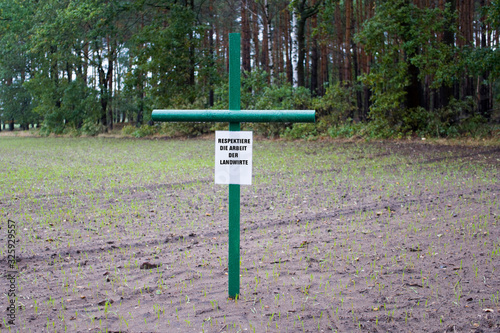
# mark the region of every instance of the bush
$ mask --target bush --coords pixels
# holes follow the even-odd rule
[[[296,123],[291,127],[287,127],[281,135],[282,138],[289,139],[301,139],[312,140],[317,139],[318,135],[317,126],[316,124],[306,123],[307,124],[301,123]]]
[[[127,125],[123,127],[121,132],[123,136],[124,135],[133,135],[133,134],[137,129],[137,127],[131,125]]]
[[[85,119],[85,120],[80,130],[82,134],[84,134],[90,136],[95,136],[99,134],[100,133],[104,132],[105,127],[101,124],[97,122],[90,119]]]
[[[157,128],[154,126],[152,126],[145,124],[136,129],[136,130],[132,135],[137,138],[145,137],[147,136],[151,136],[157,133]]]
[[[286,110],[297,109],[295,110],[307,109],[311,107],[311,98],[310,91],[304,87],[293,87],[283,75],[275,84],[265,87],[260,95],[254,96],[255,102],[253,108],[257,110]],[[285,132],[286,128],[292,126],[292,125],[284,123],[253,123],[250,127],[260,134],[269,137],[275,137],[279,136]]]
[[[447,135],[451,137],[464,136],[468,136],[476,138],[480,138],[484,137],[493,136],[492,127],[488,126],[486,119],[482,116],[478,114],[465,118],[458,125],[454,126],[450,126],[447,131]]]
[[[400,125],[395,128],[397,132],[408,135],[415,134],[419,136],[440,137],[454,137],[468,133],[471,131],[477,131],[477,127],[484,127],[480,124],[485,124],[485,120],[481,115],[466,116],[474,113],[475,103],[469,98],[463,101],[451,99],[448,106],[433,111],[425,110],[424,108],[404,109],[402,113],[402,121]]]
[[[81,131],[72,126],[67,126],[64,131],[64,134],[71,137],[79,137],[81,135]]]
[[[346,121],[349,117],[350,119],[357,107],[351,102],[356,100],[354,87],[345,85],[337,82],[336,84],[328,86],[325,92],[325,96],[314,98],[312,102],[312,107],[316,110],[319,117],[327,116],[332,122],[337,123]]]
[[[138,138],[154,135],[158,133],[158,127],[145,124],[138,128],[134,126],[130,125],[127,125],[123,127],[122,131],[121,131],[123,135],[129,135]]]
[[[173,137],[174,136],[187,136],[189,137],[202,135],[210,132],[212,127],[213,127],[214,123],[172,123],[166,122],[159,125],[159,133],[165,135]]]

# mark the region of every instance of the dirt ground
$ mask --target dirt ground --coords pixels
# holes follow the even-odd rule
[[[110,183],[110,176],[105,176],[101,190],[81,191],[73,186],[64,193],[35,192],[25,196],[6,196],[0,199],[2,218],[1,242],[6,243],[7,218],[18,223],[17,313],[14,326],[7,323],[8,308],[2,313],[1,332],[362,332],[500,332],[500,147],[447,145],[404,142],[365,143],[347,142],[269,142],[253,149],[270,150],[280,155],[295,150],[298,156],[283,156],[283,162],[292,166],[271,172],[256,165],[254,185],[241,188],[241,293],[238,301],[228,299],[227,250],[227,187],[214,185],[212,177],[201,172],[188,180],[143,184],[139,178],[134,186]],[[8,279],[0,278],[1,304],[8,307]],[[4,278],[9,270],[5,251],[0,263]]]

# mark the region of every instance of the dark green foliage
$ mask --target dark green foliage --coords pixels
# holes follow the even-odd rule
[[[370,116],[373,121],[383,123],[391,127],[400,125],[406,112],[407,108],[424,107],[424,101],[418,100],[416,105],[410,105],[409,93],[418,93],[407,89],[417,90],[426,75],[433,74],[430,88],[438,88],[444,85],[451,85],[457,69],[455,65],[458,59],[455,50],[448,45],[438,40],[438,34],[444,31],[449,25],[450,21],[448,8],[443,12],[436,8],[428,8],[420,9],[412,3],[406,0],[384,2],[377,6],[377,11],[374,17],[364,23],[364,28],[356,37],[365,47],[366,51],[374,56],[375,63],[370,72],[360,78],[361,82],[371,88],[373,104],[370,109]],[[412,86],[412,80],[417,80],[417,86]],[[416,73],[410,72],[410,68],[415,68]]]
[[[29,78],[30,73],[29,36],[27,30],[29,26],[29,16],[31,12],[29,4],[25,3],[15,3],[12,1],[0,1],[0,108],[0,117],[2,121],[7,122],[14,121],[26,129],[29,124],[39,124],[39,117],[32,112],[32,97],[23,85]]]
[[[338,83],[328,86],[323,97],[314,98],[312,107],[315,109],[320,117],[328,117],[332,122],[339,123],[347,121],[348,119],[352,119],[353,112],[355,111],[356,107],[354,103],[355,99],[355,92],[356,86]]]
[[[201,60],[197,54],[192,55],[191,50],[198,47],[199,38],[190,38],[190,34],[202,34],[204,30],[195,26],[195,17],[193,11],[184,6],[173,4],[167,14],[160,17],[153,17],[150,23],[135,34],[129,42],[133,49],[132,55],[135,67],[125,82],[129,90],[135,90],[142,79],[147,87],[147,95],[151,95],[151,102],[154,106],[167,108],[195,102],[197,94],[193,73],[192,63],[197,63]],[[151,73],[149,77],[145,77],[144,73]],[[163,27],[165,21],[169,23]],[[139,78],[140,74],[144,77]]]
[[[37,124],[43,134],[93,135],[112,130],[115,123],[126,123],[122,133],[138,137],[155,135],[194,136],[224,128],[224,124],[150,124],[152,110],[156,108],[197,109],[224,109],[228,108],[227,61],[227,33],[246,32],[246,66],[252,70],[242,74],[241,105],[243,109],[316,109],[318,117],[316,124],[244,124],[245,128],[269,137],[314,139],[320,136],[377,138],[423,136],[448,137],[467,135],[485,136],[500,118],[499,101],[500,52],[494,39],[500,26],[500,6],[498,1],[478,1],[471,14],[474,36],[466,38],[462,12],[456,1],[430,1],[430,7],[412,0],[374,1],[288,1],[274,0],[266,2],[248,0],[243,11],[240,2],[152,0],[80,0],[52,0],[34,1],[0,0],[0,122],[14,122],[24,129]],[[249,25],[245,27],[241,16],[245,14]],[[295,40],[287,39],[294,30]],[[300,49],[292,49],[295,41]]]
[[[6,85],[2,85],[0,91],[3,100],[1,113],[3,113],[2,117],[4,121],[14,120],[26,129],[29,124],[38,124],[40,118],[32,112],[31,94],[24,87],[21,82],[16,81],[8,86]]]
[[[310,109],[312,101],[310,91],[303,87],[293,87],[287,80],[283,74],[269,86],[268,81],[268,74],[264,71],[254,71],[246,74],[242,78],[241,101],[241,108],[248,110],[291,110]],[[245,125],[247,129],[252,129],[262,135],[269,137],[275,137],[280,135],[287,128],[292,126],[292,124],[280,123],[253,123]],[[217,102],[213,109],[227,109],[228,105],[228,84],[223,84],[216,90]]]

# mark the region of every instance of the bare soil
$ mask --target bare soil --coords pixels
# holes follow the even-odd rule
[[[214,185],[210,174],[187,181],[143,185],[138,178],[136,186],[105,186],[91,194],[74,189],[64,193],[39,193],[34,196],[0,198],[2,217],[1,243],[6,241],[6,219],[12,219],[19,223],[16,326],[0,323],[1,332],[329,332],[500,332],[500,184],[499,180],[500,148],[402,143],[305,142],[283,143],[268,143],[296,147],[298,156],[283,156],[284,160],[310,156],[311,163],[285,172],[266,172],[265,166],[254,170],[255,184],[241,189],[241,294],[238,300],[228,299],[227,250],[227,187]],[[339,156],[338,164],[315,159],[319,147]],[[6,279],[0,279],[1,305],[8,306]],[[54,222],[42,225],[37,217],[53,211]],[[0,263],[4,277],[7,271],[7,257],[2,256]],[[21,208],[25,215],[8,213]],[[2,310],[2,319],[9,313]]]

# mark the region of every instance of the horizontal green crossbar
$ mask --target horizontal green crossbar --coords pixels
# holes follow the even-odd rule
[[[315,110],[243,110],[239,111],[223,110],[152,110],[152,121],[171,122],[300,122],[304,123],[307,122],[311,123],[315,122]]]

